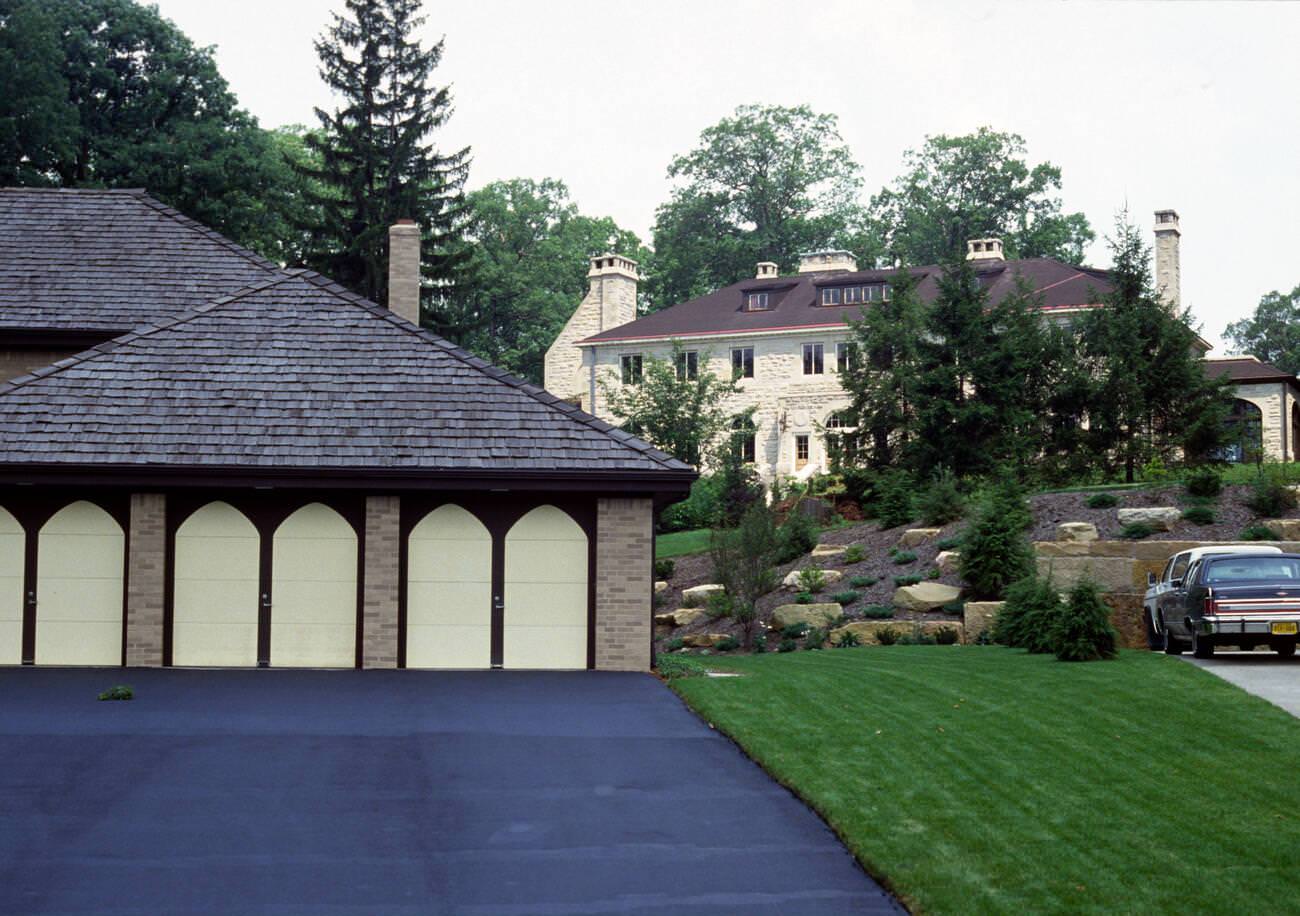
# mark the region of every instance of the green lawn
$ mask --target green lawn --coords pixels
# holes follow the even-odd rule
[[[997,647],[890,647],[709,659],[710,667],[740,670],[747,678],[682,678],[669,682],[702,717],[738,741],[752,757],[824,816],[863,864],[917,910],[928,913],[1294,913],[1300,905],[1300,721],[1182,661],[1150,653],[1126,651],[1113,663],[1070,664]]]
[[[712,529],[696,529],[658,535],[655,540],[655,556],[659,559],[669,558],[708,551]]]

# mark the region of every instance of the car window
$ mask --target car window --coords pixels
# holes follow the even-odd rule
[[[1209,562],[1205,577],[1206,584],[1222,583],[1236,581],[1267,580],[1279,580],[1300,583],[1300,559],[1282,556],[1237,556],[1216,558]]]
[[[1161,573],[1159,581],[1166,583],[1171,579],[1171,570],[1176,557],[1171,557]]]
[[[1187,571],[1190,558],[1190,554],[1186,553],[1175,556],[1171,576],[1172,579],[1176,579],[1183,578]]]

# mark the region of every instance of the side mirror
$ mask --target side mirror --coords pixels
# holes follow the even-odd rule
[[[1156,585],[1157,581],[1157,578],[1155,574],[1151,572],[1148,572],[1147,577],[1147,581],[1148,587],[1152,587]]]
[[[1183,580],[1180,578],[1175,578],[1170,580],[1170,586],[1173,588],[1180,588],[1183,584]]]

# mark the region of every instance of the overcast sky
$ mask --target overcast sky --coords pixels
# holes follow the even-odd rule
[[[456,114],[436,142],[445,147],[473,146],[470,187],[509,177],[561,178],[584,213],[609,216],[648,239],[655,207],[668,197],[667,163],[693,146],[700,131],[743,103],[806,104],[839,116],[843,136],[857,155],[869,194],[899,173],[902,153],[929,134],[970,132],[983,124],[1023,135],[1033,162],[1048,160],[1063,168],[1065,209],[1084,211],[1101,237],[1124,204],[1149,235],[1154,209],[1174,207],[1182,217],[1182,291],[1209,340],[1217,344],[1226,322],[1250,313],[1263,292],[1300,285],[1300,3],[978,2],[875,3],[712,0],[633,2],[426,0],[427,41],[446,35],[446,55],[435,79],[453,84]],[[313,122],[312,106],[330,107],[311,43],[343,0],[158,0],[161,11],[200,45],[216,45],[218,64],[242,103],[266,126]],[[1099,237],[1088,262],[1105,267],[1110,259]]]

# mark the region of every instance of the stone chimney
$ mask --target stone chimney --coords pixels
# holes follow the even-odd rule
[[[849,252],[845,250],[824,250],[800,254],[799,274],[817,273],[821,274],[830,273],[852,272],[857,270],[856,258]]]
[[[768,261],[763,261],[757,263],[757,268],[756,279],[762,280],[767,279],[776,279],[779,275],[779,268],[777,263]]]
[[[608,253],[592,258],[588,274],[589,290],[546,354],[544,364],[544,387],[556,396],[575,401],[586,409],[591,410],[591,395],[589,381],[583,371],[583,352],[575,343],[588,337],[635,320],[639,274],[637,262],[627,257]]]
[[[1180,240],[1179,217],[1176,211],[1171,209],[1155,210],[1155,283],[1159,297],[1164,304],[1173,311],[1180,309]]]
[[[1003,243],[1001,239],[994,238],[968,239],[966,261],[1004,261]]]
[[[417,224],[411,219],[401,219],[389,228],[388,307],[391,311],[414,324],[419,325],[420,307],[420,255],[421,233]]]

